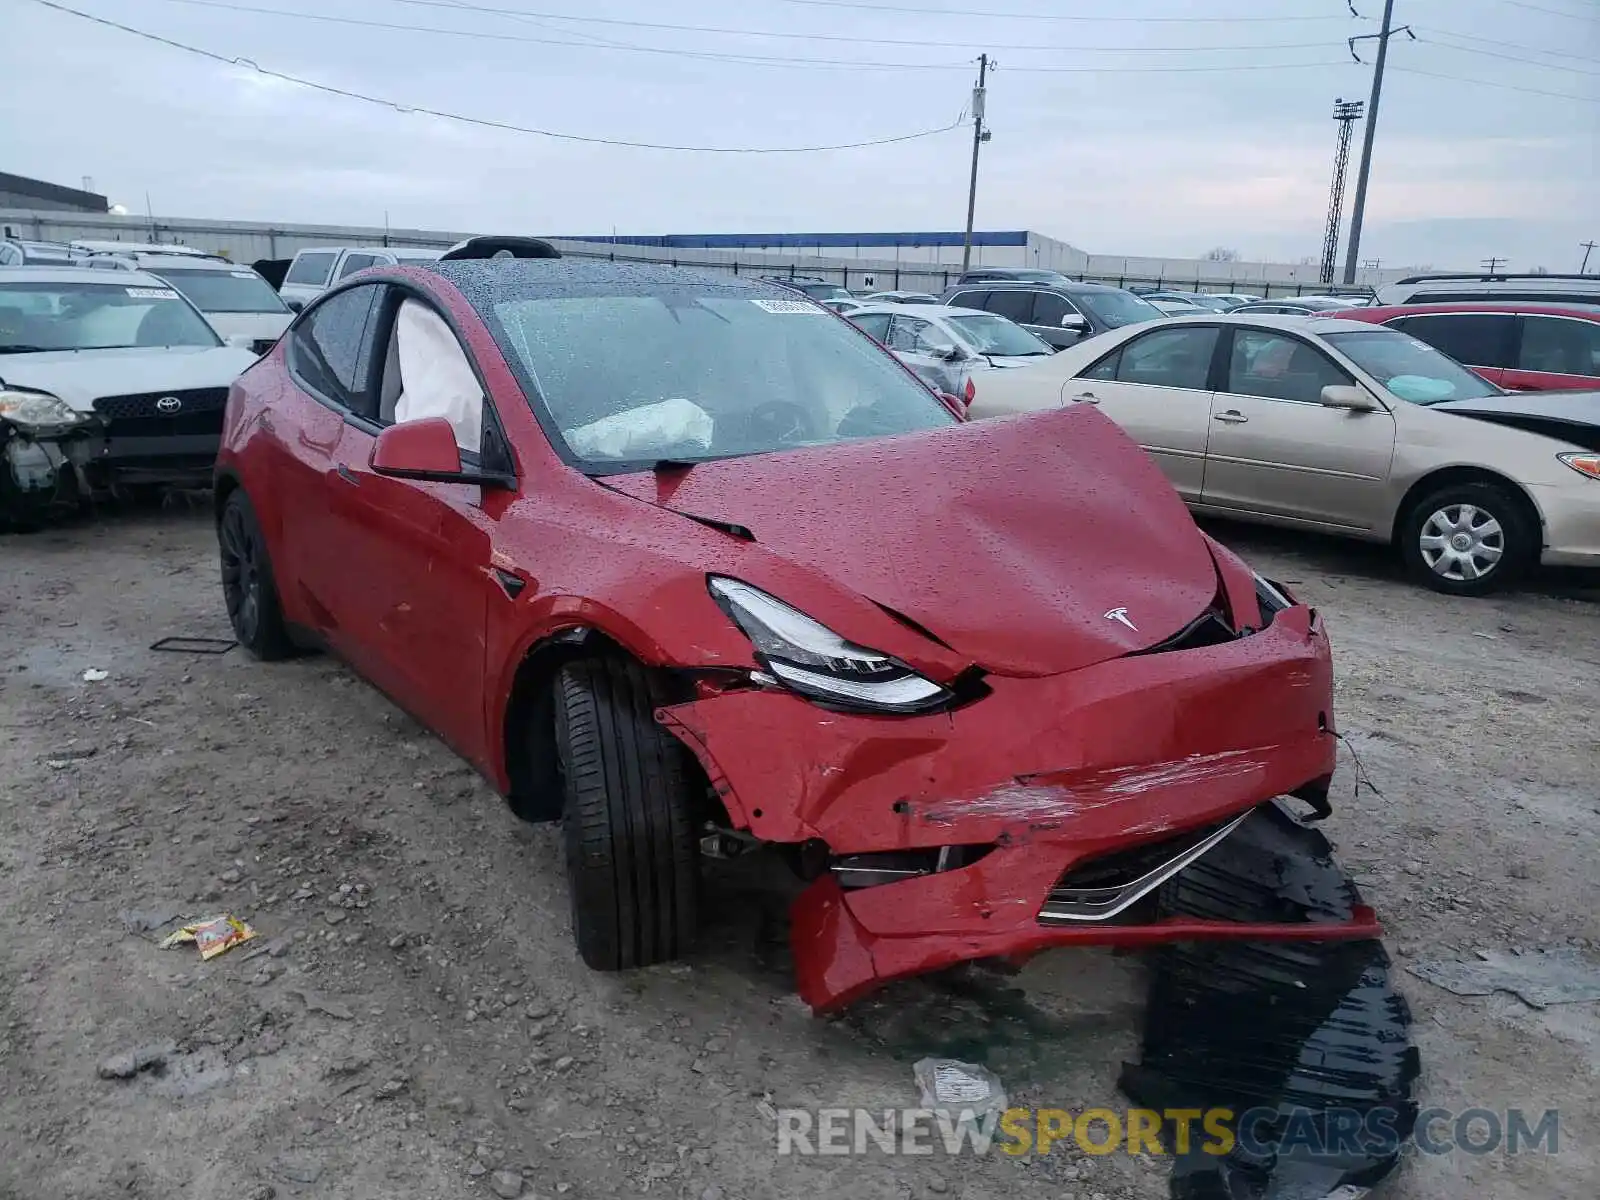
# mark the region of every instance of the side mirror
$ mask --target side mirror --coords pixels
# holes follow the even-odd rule
[[[1374,398],[1361,387],[1352,385],[1327,385],[1320,392],[1320,403],[1325,407],[1345,409],[1354,412],[1371,412],[1377,410],[1378,405]]]
[[[291,297],[281,297],[284,303],[292,312],[299,313],[304,309],[305,303],[302,299]]]
[[[1088,321],[1081,313],[1069,312],[1061,317],[1059,324],[1064,329],[1082,331],[1088,328]]]
[[[432,417],[391,426],[380,433],[373,450],[370,466],[375,474],[396,478],[426,481],[471,484],[487,487],[510,488],[515,486],[515,479],[505,473],[472,471],[464,468],[452,425],[443,417]]]

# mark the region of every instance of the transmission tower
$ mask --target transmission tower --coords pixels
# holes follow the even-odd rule
[[[1347,102],[1337,98],[1333,116],[1339,127],[1336,154],[1324,243],[1318,281],[1325,285],[1334,283],[1337,262],[1344,190],[1354,121],[1361,119],[1364,106],[1362,101]]]

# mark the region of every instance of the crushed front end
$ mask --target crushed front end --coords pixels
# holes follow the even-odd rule
[[[1331,653],[1316,612],[1275,592],[1257,603],[1235,587],[1234,612],[1249,604],[1251,621],[1234,621],[1223,605],[1159,646],[1043,678],[986,676],[970,696],[939,711],[881,716],[820,705],[782,686],[745,687],[709,692],[657,715],[697,756],[734,827],[762,841],[800,845],[819,872],[793,905],[791,938],[799,993],[818,1012],[836,1009],[889,980],[977,958],[1018,958],[1063,945],[1136,945],[1213,939],[1320,940],[1375,937],[1379,929],[1370,908],[1358,907],[1341,920],[1308,919],[1299,911],[1280,920],[1251,922],[1164,912],[1156,906],[1161,886],[1224,842],[1250,813],[1279,796],[1301,795],[1322,809],[1335,764]]]
[[[0,389],[0,529],[28,530],[76,514],[90,500],[91,488],[86,473],[104,436],[97,422],[63,408],[51,397],[37,400],[31,393]]]

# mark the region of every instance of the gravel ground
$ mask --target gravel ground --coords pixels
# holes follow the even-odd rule
[[[982,1196],[1091,1200],[1166,1196],[1168,1164],[1123,1156],[779,1158],[765,1105],[914,1106],[911,1062],[929,1053],[983,1054],[1017,1102],[1074,1108],[1125,1105],[1114,1084],[1121,1060],[1136,1057],[1145,983],[1139,959],[1092,952],[1048,953],[1011,978],[974,969],[894,986],[836,1020],[814,1020],[791,994],[779,868],[757,858],[719,887],[705,946],[690,963],[610,977],[585,970],[571,945],[556,833],[520,824],[466,766],[337,662],[318,656],[265,667],[237,651],[216,657],[149,651],[163,635],[227,636],[206,511],[167,507],[0,543],[0,1198],[263,1200],[268,1197],[667,1196],[696,1198]],[[1328,832],[1386,922],[1399,965],[1490,950],[1570,947],[1600,965],[1594,860],[1600,844],[1600,591],[1578,578],[1477,602],[1448,600],[1402,584],[1377,552],[1227,526],[1219,534],[1326,612],[1337,653],[1339,722],[1382,795],[1355,788],[1347,755]],[[1561,1109],[1560,1154],[1416,1156],[1385,1187],[1385,1195],[1421,1200],[1599,1195],[1600,1003],[1531,1008],[1510,994],[1463,999],[1401,971],[1423,1058],[1422,1101],[1449,1107]],[[190,948],[163,952],[149,927],[224,910],[251,921],[261,938],[206,963]]]

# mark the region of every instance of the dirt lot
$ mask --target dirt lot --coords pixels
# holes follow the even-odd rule
[[[914,1106],[911,1062],[930,1053],[981,1055],[1003,1078],[1014,1102],[1069,1107],[1126,1105],[1114,1086],[1120,1061],[1137,1056],[1145,983],[1138,959],[1091,952],[1045,954],[1013,978],[972,971],[893,987],[837,1020],[814,1020],[790,994],[777,866],[757,861],[725,889],[703,949],[691,963],[616,977],[586,971],[571,946],[556,833],[518,823],[472,772],[334,660],[320,656],[264,667],[237,650],[217,658],[149,651],[166,634],[227,636],[205,510],[164,509],[0,543],[0,1197],[237,1200],[283,1197],[662,1196],[695,1198],[985,1196],[1090,1200],[1167,1195],[1168,1164],[1123,1156],[779,1158],[764,1104]],[[1325,611],[1337,648],[1339,722],[1380,790],[1356,798],[1347,756],[1329,832],[1388,926],[1398,964],[1515,948],[1572,947],[1600,962],[1595,858],[1600,851],[1600,591],[1547,585],[1484,602],[1446,600],[1400,583],[1377,553],[1226,527],[1220,534]],[[1422,1100],[1453,1109],[1561,1109],[1560,1154],[1416,1156],[1384,1188],[1412,1200],[1576,1197],[1600,1194],[1600,1003],[1537,1010],[1508,994],[1462,999],[1400,970],[1423,1059]],[[146,924],[228,910],[256,924],[262,939],[204,964],[192,950],[161,951]],[[109,1080],[96,1070],[113,1055],[168,1043],[165,1069]]]

